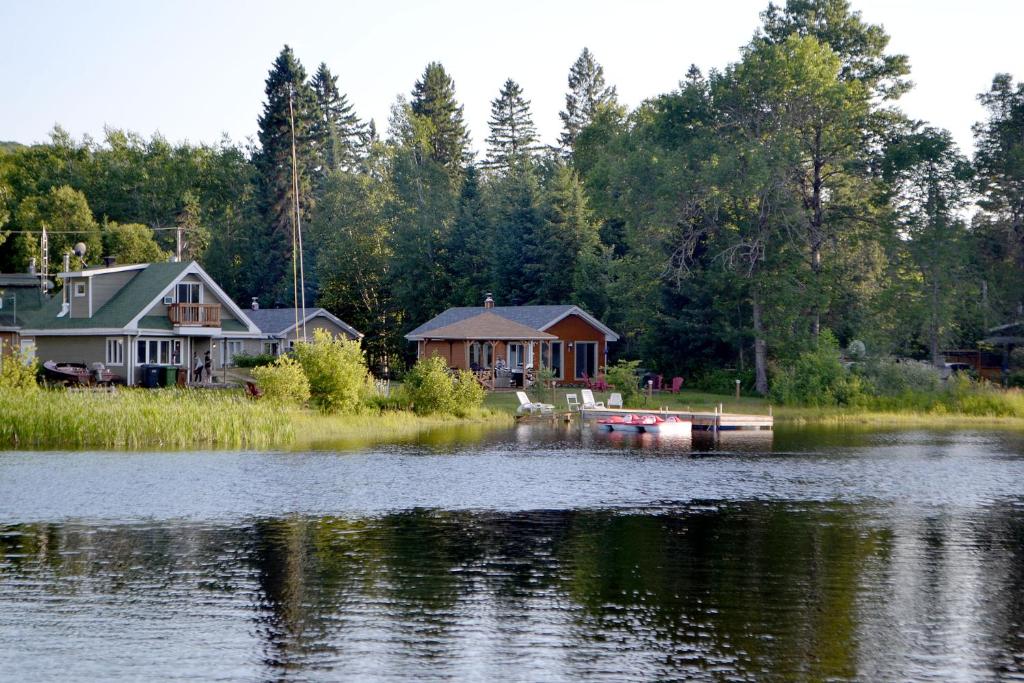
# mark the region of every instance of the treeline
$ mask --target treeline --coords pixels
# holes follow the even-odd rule
[[[438,62],[429,64],[406,97],[396,101],[383,139],[373,123],[361,120],[325,64],[311,76],[287,46],[269,70],[257,144],[250,148],[225,140],[214,146],[177,145],[111,130],[103,142],[75,141],[57,130],[51,143],[0,154],[1,231],[71,228],[79,233],[51,239],[51,253],[79,239],[127,260],[171,249],[176,224],[187,227],[188,249],[242,303],[257,295],[263,305],[292,305],[292,188],[299,189],[307,296],[365,332],[371,367],[397,367],[409,350],[401,335],[450,305],[478,305],[491,290],[500,304],[579,303],[625,336],[614,352],[668,372],[699,372],[726,365],[742,368],[759,391],[766,391],[773,361],[785,366],[829,329],[844,343],[861,339],[870,351],[936,359],[942,348],[974,344],[989,327],[1014,317],[1024,294],[1024,87],[1002,73],[980,97],[988,116],[975,126],[976,153],[968,160],[947,132],[908,118],[896,103],[911,86],[907,57],[887,51],[888,35],[840,0],[789,0],[785,7],[769,6],[737,62],[705,74],[691,67],[675,91],[650,98],[632,111],[621,105],[593,55],[586,48],[571,67],[558,144],[541,144],[523,87],[507,78],[493,101],[484,153],[475,158],[452,78]],[[20,268],[33,253],[35,237],[12,231],[0,246],[0,268]],[[295,119],[296,184],[292,177],[292,112]]]

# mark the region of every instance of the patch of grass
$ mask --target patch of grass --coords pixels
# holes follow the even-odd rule
[[[123,389],[115,393],[71,392],[60,390],[21,391],[0,389],[0,448],[53,448],[168,449],[201,447],[265,449],[285,445],[294,439],[295,432],[289,418],[272,404],[247,400],[241,391]]]
[[[483,433],[496,427],[510,426],[514,423],[512,415],[504,411],[481,409],[460,417],[438,414],[422,415],[409,411],[385,411],[360,414],[326,415],[311,410],[295,410],[287,413],[297,436],[292,446],[297,449],[330,447],[349,448],[384,443],[399,443],[421,437],[424,433],[443,430],[460,438],[475,433]]]

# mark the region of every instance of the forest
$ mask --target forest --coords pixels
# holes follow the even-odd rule
[[[559,140],[539,141],[527,93],[514,79],[498,76],[482,153],[475,153],[454,78],[441,63],[430,63],[393,106],[385,132],[361,117],[326,63],[309,71],[287,45],[270,65],[256,140],[190,144],[108,127],[102,140],[74,138],[57,126],[47,144],[0,143],[0,272],[21,272],[38,253],[40,230],[48,229],[51,265],[74,243],[84,241],[93,264],[110,254],[125,263],[169,258],[180,226],[185,257],[197,259],[237,302],[257,297],[262,306],[293,306],[291,201],[298,190],[308,304],[323,306],[363,332],[368,363],[378,372],[401,371],[411,359],[403,334],[451,305],[480,305],[489,291],[501,305],[572,303],[587,309],[623,336],[611,354],[663,372],[696,376],[731,367],[755,391],[767,393],[774,369],[787,366],[826,335],[844,345],[859,339],[870,354],[940,361],[942,349],[974,347],[990,327],[1016,319],[1024,294],[1024,86],[1008,74],[993,74],[990,89],[978,95],[986,116],[974,125],[975,151],[969,158],[946,131],[904,115],[898,101],[913,85],[908,57],[888,51],[889,36],[842,0],[790,0],[783,6],[769,4],[737,61],[706,72],[682,65],[677,89],[652,96],[632,110],[621,104],[597,57],[585,47],[569,70]],[[294,113],[297,178],[293,179],[290,111]]]

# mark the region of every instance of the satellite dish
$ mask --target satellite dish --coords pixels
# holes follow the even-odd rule
[[[75,244],[73,250],[76,256],[83,258],[87,250],[87,246],[84,242],[80,242]]]

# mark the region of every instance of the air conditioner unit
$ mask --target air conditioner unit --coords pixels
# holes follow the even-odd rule
[[[174,297],[170,295],[163,297],[163,303],[166,305],[170,305],[174,303]]]

